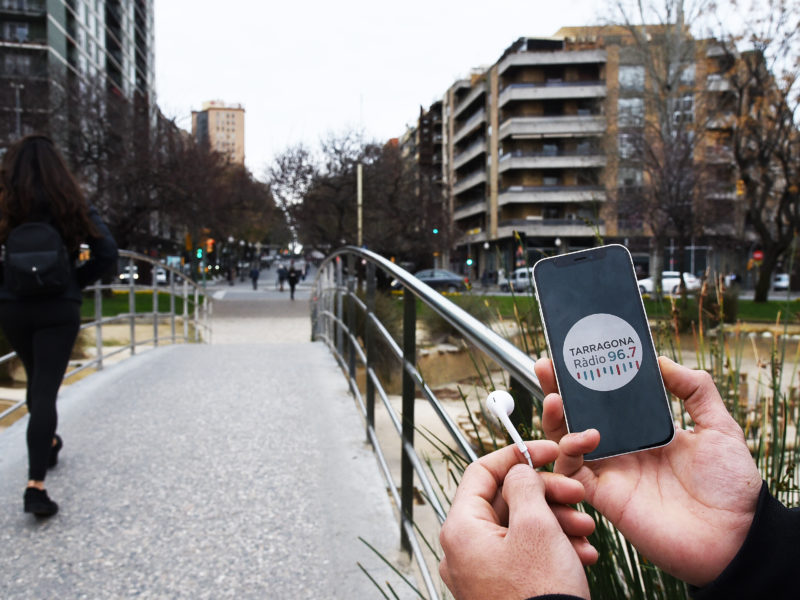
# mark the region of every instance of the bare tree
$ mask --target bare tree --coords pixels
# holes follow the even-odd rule
[[[768,297],[772,275],[779,261],[789,248],[800,227],[800,136],[798,132],[800,55],[800,2],[796,0],[764,0],[748,4],[743,1],[730,2],[743,17],[743,31],[731,34],[723,31],[719,35],[727,61],[725,76],[728,89],[728,104],[732,121],[732,148],[739,178],[739,191],[745,204],[748,224],[756,233],[763,256],[756,284],[755,301],[765,301]]]
[[[703,90],[695,81],[696,65],[703,43],[695,39],[687,25],[709,8],[710,3],[702,0],[690,3],[683,0],[664,0],[653,2],[617,2],[615,22],[621,25],[629,44],[621,50],[621,56],[643,72],[643,80],[639,88],[627,93],[621,81],[618,109],[618,137],[612,142],[618,147],[615,156],[620,171],[642,173],[618,189],[618,213],[626,216],[628,224],[645,226],[652,236],[650,272],[659,289],[666,241],[672,237],[677,243],[677,264],[682,271],[684,249],[694,236],[702,233],[706,220],[706,210],[702,188],[705,175],[702,152],[707,120],[714,115],[714,106],[708,102]]]

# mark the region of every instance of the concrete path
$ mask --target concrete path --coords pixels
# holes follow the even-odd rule
[[[143,353],[61,390],[59,428],[65,442],[60,463],[48,476],[47,488],[62,509],[54,518],[39,521],[22,512],[22,493],[26,478],[25,417],[0,435],[0,598],[350,598],[380,598],[380,593],[356,565],[360,561],[378,581],[392,580],[395,590],[404,587],[358,538],[363,537],[395,563],[400,562],[398,526],[375,459],[364,439],[362,419],[333,358],[322,344],[309,342],[308,288],[302,287],[295,303],[274,290],[253,291],[248,285],[216,288],[214,344],[165,347]]]

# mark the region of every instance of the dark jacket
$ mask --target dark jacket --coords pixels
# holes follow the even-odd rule
[[[81,303],[82,299],[82,289],[98,280],[102,276],[116,271],[118,259],[118,248],[108,228],[94,208],[90,207],[89,216],[100,235],[99,237],[91,237],[87,235],[86,242],[90,249],[90,259],[79,266],[75,267],[79,254],[77,250],[73,255],[71,265],[73,276],[67,289],[56,297]],[[4,279],[0,268],[0,301],[10,301],[20,299],[6,288]],[[53,295],[46,298],[53,298]]]

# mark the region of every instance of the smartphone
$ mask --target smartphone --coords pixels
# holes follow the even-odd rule
[[[584,457],[591,460],[659,447],[670,443],[675,433],[669,400],[662,380],[650,329],[637,283],[631,255],[623,245],[608,245],[542,259],[534,265],[533,275],[540,312],[559,390],[563,400],[567,428],[572,433],[595,427],[601,434],[598,449]]]

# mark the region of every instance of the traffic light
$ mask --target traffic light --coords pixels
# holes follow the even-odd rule
[[[474,261],[473,260],[472,258],[467,258],[466,263],[467,266],[470,267],[472,266]]]
[[[203,249],[201,248],[197,248],[196,251],[196,258],[198,259],[202,259],[203,255]]]
[[[213,253],[214,252],[214,248],[215,240],[211,238],[208,238],[205,243],[206,245],[206,254],[209,255]]]
[[[736,183],[736,192],[737,196],[743,196],[745,193],[745,184],[743,180],[739,179]]]
[[[438,235],[439,231],[438,227],[434,227],[432,230],[432,232],[434,235]]]

